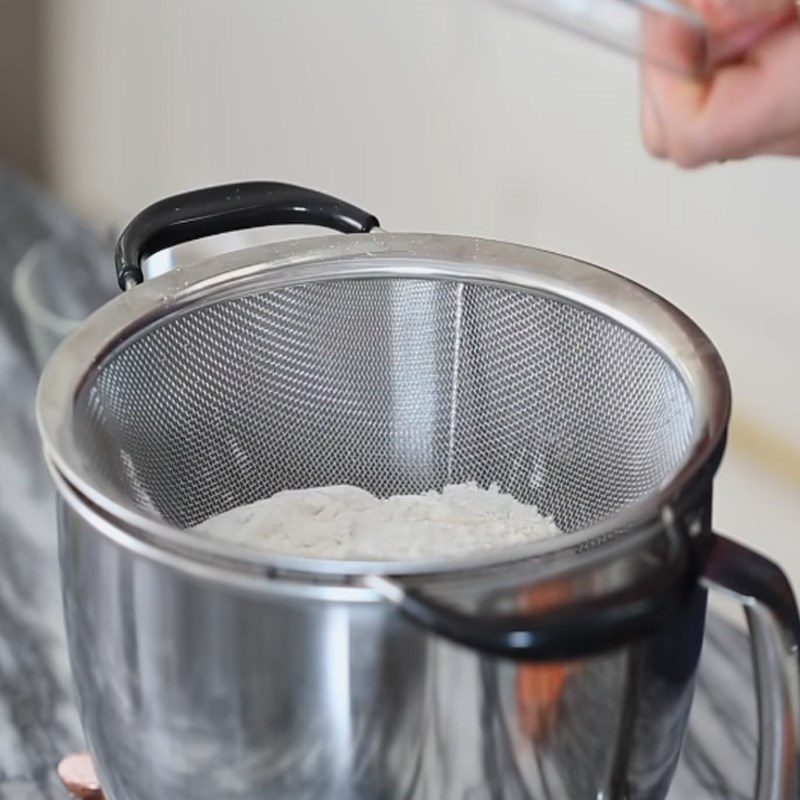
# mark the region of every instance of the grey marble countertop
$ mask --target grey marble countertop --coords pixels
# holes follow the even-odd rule
[[[33,413],[36,373],[25,343],[24,330],[9,291],[12,267],[33,243],[45,237],[69,235],[81,227],[54,203],[14,177],[0,170],[0,421],[0,800],[41,800],[66,797],[54,770],[61,756],[82,748],[82,736],[72,698],[61,616],[54,513],[50,483],[39,453]],[[691,722],[682,760],[670,794],[671,800],[751,798],[754,792],[755,772],[756,714],[749,650],[745,632],[712,613],[709,621]]]

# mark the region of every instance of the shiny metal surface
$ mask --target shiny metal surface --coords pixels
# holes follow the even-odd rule
[[[125,547],[123,534],[95,512],[56,476],[59,493],[59,544],[68,638],[81,719],[104,787],[111,800],[144,800],[167,795],[178,800],[233,798],[468,800],[592,798],[650,800],[663,799],[678,757],[688,715],[703,629],[705,597],[700,591],[673,626],[651,640],[580,662],[532,665],[485,659],[403,622],[391,607],[364,590],[345,589],[321,598],[281,590],[284,580],[223,585],[215,580],[214,568],[201,568],[184,556]]]
[[[611,273],[564,257],[512,245],[453,237],[379,233],[258,248],[161,277],[118,297],[71,336],[48,367],[40,387],[38,411],[46,452],[72,486],[118,519],[170,547],[240,563],[327,574],[410,573],[500,563],[565,547],[573,549],[659,517],[665,505],[673,505],[721,443],[729,410],[728,380],[714,347],[688,319],[655,295]],[[436,488],[451,479],[489,481],[552,514],[570,538],[448,563],[341,563],[273,556],[207,541],[182,530],[209,515],[280,489],[346,480],[382,493]]]

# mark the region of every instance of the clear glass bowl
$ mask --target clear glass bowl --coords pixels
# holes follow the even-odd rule
[[[89,235],[48,238],[33,245],[15,267],[12,282],[12,293],[22,318],[29,345],[37,367],[41,369],[64,337],[92,312],[118,293],[114,270],[112,241],[99,241]]]

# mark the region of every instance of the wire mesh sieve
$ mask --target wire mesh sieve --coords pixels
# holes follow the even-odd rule
[[[419,492],[465,481],[492,484],[551,515],[565,533],[580,531],[657,489],[686,457],[694,418],[690,394],[672,362],[637,334],[596,311],[544,293],[478,281],[395,276],[313,280],[213,302],[164,318],[121,346],[85,381],[75,400],[73,415],[85,462],[136,508],[185,529],[215,514],[283,490],[333,484],[355,484],[380,496]]]

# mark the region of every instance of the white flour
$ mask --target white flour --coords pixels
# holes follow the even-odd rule
[[[443,492],[379,499],[363,490],[348,485],[281,492],[267,499],[233,509],[210,518],[196,527],[197,531],[209,537],[283,554],[319,558],[363,560],[408,560],[458,556],[549,538],[559,533],[554,521],[541,515],[535,507],[523,504],[493,486],[485,490],[472,483],[444,487]]]

